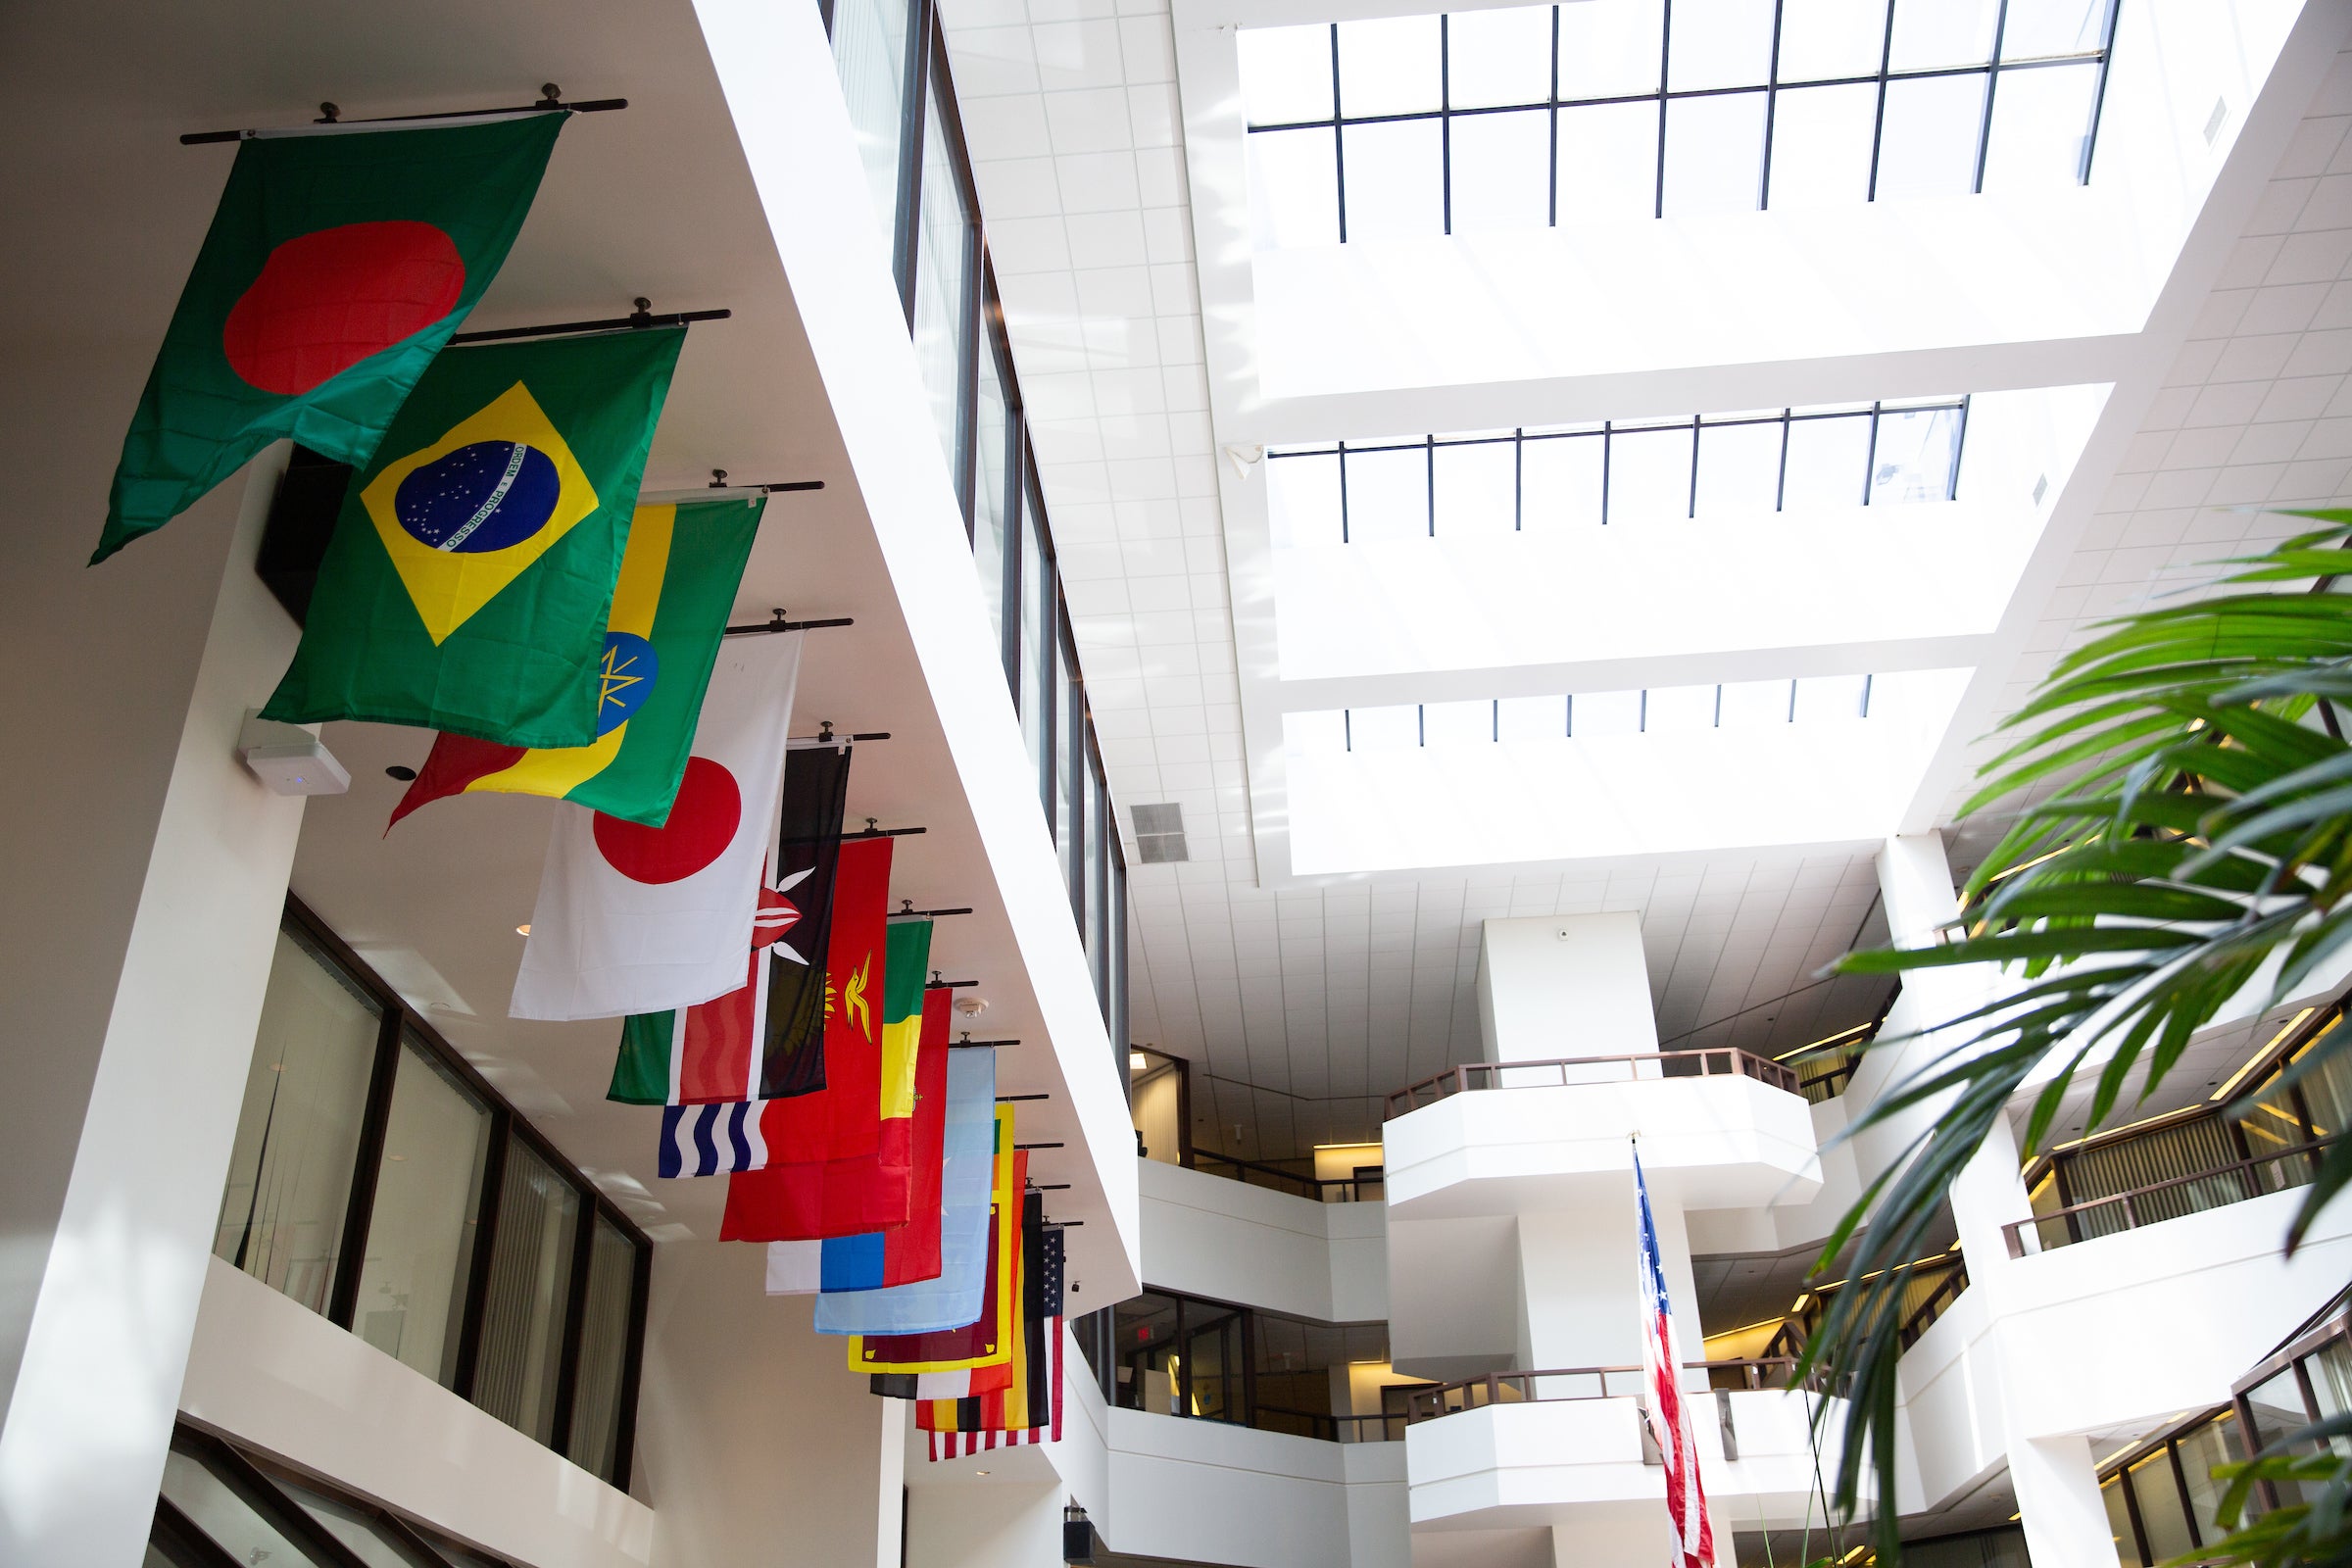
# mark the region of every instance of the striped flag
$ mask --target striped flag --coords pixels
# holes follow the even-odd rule
[[[665,1106],[657,1171],[661,1177],[705,1176],[765,1167],[768,1152],[760,1113],[763,1101]]]
[[[1643,1306],[1642,1360],[1648,1393],[1646,1421],[1663,1459],[1671,1546],[1669,1568],[1716,1568],[1716,1555],[1700,1474],[1694,1427],[1689,1416],[1679,1379],[1681,1359],[1654,1224],[1637,1149],[1634,1153],[1639,1229],[1639,1270]]]

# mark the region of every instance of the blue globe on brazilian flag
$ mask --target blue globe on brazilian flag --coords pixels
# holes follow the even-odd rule
[[[355,476],[322,564],[296,658],[263,713],[290,723],[348,717],[425,727],[520,748],[591,746],[617,677],[626,685],[630,650],[619,648],[608,672],[609,624],[644,466],[684,334],[669,328],[443,351],[409,397],[369,465]]]

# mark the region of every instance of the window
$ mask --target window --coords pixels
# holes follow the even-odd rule
[[[1396,1376],[1390,1364],[1386,1323],[1331,1324],[1154,1289],[1110,1309],[1106,1347],[1081,1333],[1081,1344],[1109,1362],[1106,1391],[1120,1407],[1151,1413],[1218,1421],[1326,1441],[1369,1442],[1401,1440],[1403,1423],[1399,1390],[1419,1384]]]
[[[1658,218],[1951,195],[2087,181],[2117,0],[1615,0],[1609,5],[1572,4],[1241,30],[1238,41],[1254,245],[1259,249],[1558,226],[1602,218]]]
[[[1085,846],[1110,843],[1108,792],[1099,769],[1081,780],[1095,753],[1093,726],[1078,696],[1082,679],[1068,635],[1052,537],[1037,485],[1019,390],[992,275],[935,0],[828,0],[822,9],[878,217],[890,234],[892,266],[968,538],[1038,784],[1041,808],[1061,855],[1079,938],[1085,944],[1114,1044],[1123,1034],[1124,981],[1113,976],[1125,938],[1099,930],[1113,871]],[[1411,190],[1399,190],[1404,207],[1420,200]]]
[[[291,897],[264,1004],[217,1238],[216,1252],[620,1488],[626,1487],[651,1244],[567,1164],[542,1143],[462,1059]]]
[[[1946,501],[1956,496],[1968,400],[1962,398],[1699,416],[1685,420],[1438,435],[1411,440],[1281,449],[1269,452],[1269,525],[1278,547],[1504,535],[1592,526]]]
[[[342,1250],[357,1149],[375,1060],[381,1048],[383,1009],[306,933],[290,927],[279,933],[217,1231],[215,1254],[318,1311],[325,1312]]]
[[[1872,678],[1868,674],[1725,683],[1634,691],[1396,706],[1285,714],[1287,748],[1300,755],[1473,746],[1477,744],[1593,738],[1632,733],[1666,733],[1863,719],[1869,717]]]

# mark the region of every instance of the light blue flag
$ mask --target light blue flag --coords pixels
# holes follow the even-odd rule
[[[994,1050],[956,1050],[950,1054],[943,1149],[941,1272],[937,1279],[872,1290],[821,1294],[816,1299],[814,1325],[818,1332],[836,1335],[892,1335],[942,1331],[973,1324],[982,1311],[990,1235],[989,1218],[994,1170],[996,1062]]]

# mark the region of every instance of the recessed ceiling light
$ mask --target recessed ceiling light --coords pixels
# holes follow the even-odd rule
[[[527,938],[531,933],[531,924],[526,922],[517,925],[514,929],[516,934]]]
[[[416,769],[401,764],[394,764],[386,767],[385,772],[390,778],[403,782],[414,781],[417,776]]]
[[[1139,1051],[1130,1053],[1129,1065],[1131,1071],[1139,1071],[1146,1070],[1149,1066],[1149,1059],[1145,1054]]]
[[[984,1477],[990,1475],[992,1472],[988,1470],[976,1470],[974,1473],[978,1476]]]

